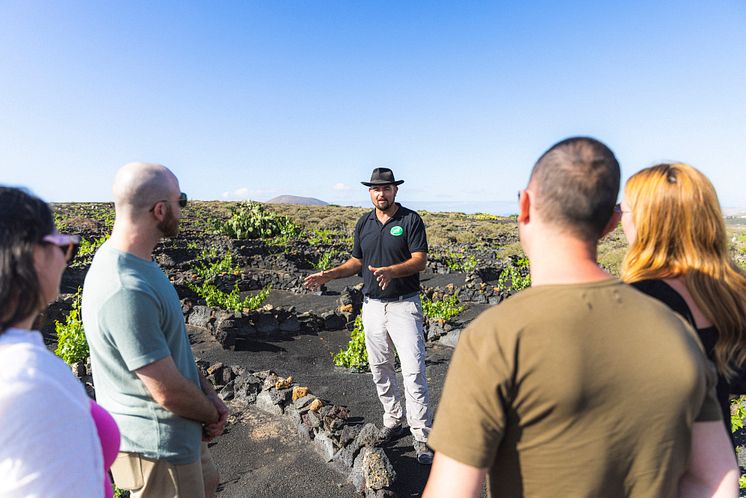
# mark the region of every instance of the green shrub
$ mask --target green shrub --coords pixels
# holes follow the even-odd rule
[[[731,411],[731,432],[735,432],[744,427],[744,418],[746,418],[746,395],[742,395],[730,401]]]
[[[187,286],[205,300],[207,306],[216,307],[230,311],[237,312],[247,312],[252,311],[261,307],[271,291],[271,286],[268,286],[261,290],[256,295],[241,298],[238,284],[235,285],[229,294],[221,290],[214,284],[206,280],[200,285],[187,283]]]
[[[511,259],[511,262],[500,274],[497,285],[499,288],[508,291],[519,291],[524,289],[530,287],[531,283],[530,273],[528,273],[528,259],[524,257],[523,258]],[[526,273],[525,276],[521,273]]]
[[[730,425],[732,434],[744,428],[744,418],[746,418],[746,395],[742,395],[736,398],[735,398],[730,401],[731,415]],[[739,487],[742,489],[746,488],[746,476],[741,475],[739,479]]]
[[[101,246],[105,242],[109,239],[109,235],[105,235],[91,240],[85,238],[81,238],[81,242],[75,260],[71,263],[75,265],[80,264],[87,264],[91,262],[95,253]]]
[[[320,245],[322,244],[327,245],[333,243],[333,237],[334,231],[327,229],[319,229],[313,231],[308,238],[308,243],[311,245]]]
[[[450,270],[455,271],[468,273],[473,271],[477,266],[477,258],[473,255],[466,255],[453,252],[449,252],[445,257],[445,264]]]
[[[323,271],[332,268],[333,264],[333,260],[337,253],[336,251],[331,250],[323,252],[317,261],[312,263],[312,267],[317,270]]]
[[[240,267],[234,263],[232,253],[228,250],[220,258],[216,248],[212,248],[205,250],[198,256],[194,271],[202,280],[202,284],[187,283],[188,287],[204,300],[208,306],[215,306],[229,311],[238,312],[252,311],[262,306],[271,290],[271,286],[267,286],[256,295],[242,298],[237,283],[230,292],[224,292],[217,287],[214,282],[215,277],[222,276],[227,274],[238,275],[242,272]]]
[[[114,496],[114,498],[127,498],[130,496],[130,492],[117,487],[115,483],[113,486]]]
[[[344,245],[347,246],[352,246],[354,242],[354,239],[352,235],[348,235],[350,236],[346,236],[340,237],[339,242]]]
[[[519,241],[515,241],[507,244],[496,248],[496,257],[500,257],[520,258],[525,257],[522,246]]]
[[[81,288],[79,288],[73,299],[72,308],[66,317],[64,324],[57,320],[55,323],[55,328],[58,340],[58,345],[54,353],[69,365],[78,362],[83,362],[89,357],[89,348],[86,340],[80,313]]]
[[[363,323],[361,315],[358,315],[355,320],[353,329],[351,332],[351,338],[345,350],[340,350],[333,358],[334,364],[341,367],[355,368],[361,370],[368,368],[368,360]]]
[[[466,307],[459,304],[457,293],[437,301],[433,301],[424,296],[421,296],[423,315],[427,318],[446,321],[460,314]]]
[[[232,238],[243,239],[270,238],[280,236],[285,237],[298,236],[302,231],[288,217],[268,211],[262,204],[254,201],[245,201],[231,208],[231,214],[229,218],[219,224],[220,232]]]
[[[226,251],[222,258],[218,258],[218,250],[213,247],[208,250],[204,250],[197,258],[197,263],[194,269],[195,273],[205,280],[209,280],[217,276],[228,274],[239,275],[241,270],[238,266],[233,264],[233,257],[231,251]]]
[[[283,225],[279,234],[271,238],[270,242],[273,246],[285,249],[287,248],[293,240],[299,238],[303,233],[302,229],[291,222]]]

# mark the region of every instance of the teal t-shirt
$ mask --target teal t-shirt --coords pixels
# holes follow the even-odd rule
[[[121,451],[139,453],[148,458],[166,460],[174,464],[189,464],[199,460],[202,429],[198,422],[177,416],[155,402],[134,371],[158,360],[171,356],[180,373],[200,387],[199,376],[186,332],[179,298],[171,283],[158,265],[112,247],[106,242],[97,252],[85,279],[82,300],[82,318],[90,350],[94,384],[98,403],[108,410],[117,422],[122,436]]]

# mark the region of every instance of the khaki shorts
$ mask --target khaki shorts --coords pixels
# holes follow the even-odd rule
[[[129,490],[131,498],[205,498],[205,483],[216,487],[219,479],[217,471],[206,443],[203,442],[201,448],[201,459],[193,464],[176,465],[163,460],[155,460],[143,457],[140,453],[119,452],[111,468],[115,484],[122,489]],[[215,487],[208,494],[214,495]]]

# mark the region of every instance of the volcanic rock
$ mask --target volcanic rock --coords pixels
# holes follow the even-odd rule
[[[363,471],[365,478],[366,487],[370,488],[374,490],[379,490],[391,486],[396,478],[396,474],[388,458],[385,454],[382,448],[365,448],[363,451]]]

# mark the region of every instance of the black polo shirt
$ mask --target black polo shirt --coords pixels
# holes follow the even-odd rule
[[[417,213],[398,204],[398,209],[392,218],[383,224],[378,220],[375,209],[358,220],[355,230],[352,256],[363,261],[362,273],[364,282],[363,294],[375,298],[393,298],[418,292],[420,289],[419,272],[407,277],[393,279],[385,290],[381,290],[368,266],[381,267],[402,263],[410,258],[413,252],[427,252],[428,248],[424,223]]]

